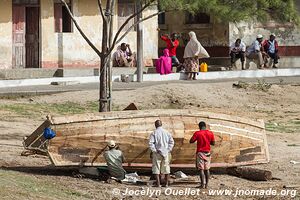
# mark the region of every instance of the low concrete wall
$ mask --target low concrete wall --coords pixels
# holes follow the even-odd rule
[[[42,78],[47,78],[55,76],[57,69],[17,69],[0,69],[0,80],[6,80],[23,79]]]
[[[200,80],[217,80],[222,79],[245,78],[252,78],[273,77],[296,76],[300,76],[300,68],[287,68],[289,69],[255,70],[233,71],[225,71],[213,72],[199,73],[198,78]],[[74,77],[52,78],[33,79],[13,80],[0,80],[0,88],[16,87],[23,86],[45,85],[49,85],[53,82],[65,82],[88,83],[99,83],[99,76],[91,76],[89,77]],[[146,74],[142,77],[144,81],[163,81],[178,80],[182,80],[186,79],[186,75],[183,73],[174,73],[169,75],[151,74]],[[121,75],[111,77],[114,82],[121,82]],[[137,76],[132,74],[132,80],[135,81],[137,80]]]
[[[281,57],[279,61],[278,67],[281,68],[296,68],[300,67],[300,57],[292,56],[290,57]],[[226,67],[230,66],[231,65],[230,61],[230,57],[217,57],[215,58],[211,58],[200,60],[208,63],[208,65],[220,65]],[[250,64],[250,68],[256,69],[257,67],[255,63],[251,62]],[[240,63],[238,60],[237,63],[238,69],[240,69]],[[248,58],[248,61],[246,60],[247,63],[249,60]]]

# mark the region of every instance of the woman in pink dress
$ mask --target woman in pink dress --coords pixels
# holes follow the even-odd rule
[[[172,72],[172,60],[170,56],[169,58],[169,51],[168,49],[164,49],[163,53],[164,55],[159,58],[156,62],[156,72],[162,74],[160,75],[169,74]]]

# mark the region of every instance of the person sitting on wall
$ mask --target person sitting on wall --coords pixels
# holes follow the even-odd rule
[[[116,67],[135,67],[135,61],[134,56],[130,48],[130,45],[125,43],[122,43],[121,46],[118,47],[116,52],[114,53],[113,58],[113,66]]]
[[[275,39],[275,37],[276,37],[274,33],[273,32],[270,36],[269,40],[265,40],[262,45],[264,49],[264,51],[268,54],[271,59],[273,59],[273,66],[271,67],[276,68],[277,68],[276,64],[278,64],[278,58],[279,60],[278,51],[278,43]]]
[[[259,35],[257,35],[256,39],[252,44],[247,50],[247,57],[251,59],[258,59],[259,63],[258,69],[263,69],[264,67],[267,68],[266,64],[267,64],[268,55],[264,50],[262,46],[263,37],[260,33]]]
[[[172,61],[170,56],[169,58],[169,51],[168,49],[164,49],[163,54],[163,56],[162,56],[157,60],[155,64],[156,68],[156,72],[162,75],[168,74],[172,73]]]
[[[167,48],[169,51],[169,56],[171,57],[172,61],[172,66],[179,66],[180,64],[180,63],[176,55],[176,52],[177,48],[179,45],[178,35],[176,33],[172,33],[170,37],[168,34],[162,35],[161,34],[161,39],[166,42]]]
[[[240,40],[242,39],[238,39],[233,43],[231,44],[230,49],[231,65],[231,70],[232,70],[234,65],[236,61],[236,60],[240,59],[242,64],[242,70],[246,69],[245,68],[245,57],[246,45]]]

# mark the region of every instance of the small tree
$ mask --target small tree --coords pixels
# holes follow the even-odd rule
[[[108,94],[108,87],[110,84],[107,77],[107,73],[110,67],[110,60],[111,54],[115,46],[136,26],[140,23],[164,12],[173,11],[187,11],[192,13],[201,12],[209,13],[219,20],[225,22],[246,20],[256,18],[262,21],[272,19],[283,22],[288,21],[297,24],[299,23],[299,15],[295,6],[295,0],[134,0],[138,6],[134,13],[133,12],[120,27],[114,35],[112,33],[112,21],[114,6],[117,0],[106,0],[105,10],[101,0],[97,0],[100,14],[103,22],[102,29],[102,45],[100,51],[85,34],[74,17],[65,0],[60,0],[65,6],[69,13],[76,28],[84,39],[100,58],[100,81],[99,104],[99,112],[104,112],[109,111],[109,105],[111,100]],[[123,30],[129,22],[151,6],[158,6],[158,11],[144,18],[140,18],[126,30]]]

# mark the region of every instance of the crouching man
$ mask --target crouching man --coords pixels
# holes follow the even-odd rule
[[[196,167],[200,172],[200,177],[201,183],[200,188],[207,188],[209,180],[210,172],[209,173],[211,159],[210,150],[210,145],[215,145],[214,133],[206,129],[206,123],[202,121],[199,124],[199,128],[200,130],[195,132],[191,138],[189,143],[193,143],[197,141],[196,160]],[[204,181],[204,176],[205,178],[205,184]]]
[[[123,180],[125,177],[126,172],[123,167],[122,164],[124,162],[124,158],[123,153],[119,150],[117,148],[115,141],[111,140],[112,141],[109,141],[107,145],[109,149],[110,150],[105,151],[104,153],[104,157],[106,161],[108,169],[110,176],[115,178],[119,180]]]
[[[174,145],[174,141],[171,134],[169,132],[162,128],[162,123],[160,120],[156,120],[155,123],[156,130],[150,135],[149,146],[151,150],[152,154],[152,172],[155,177],[156,181],[157,187],[161,187],[160,180],[160,174],[161,174],[165,175],[165,187],[168,187],[169,182],[170,170],[170,153],[172,150]]]

